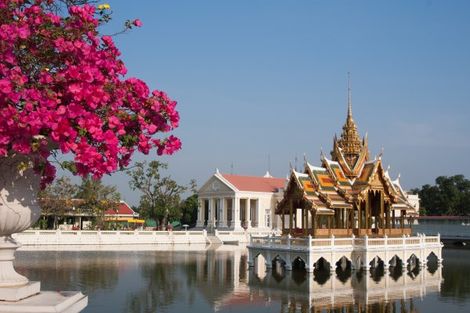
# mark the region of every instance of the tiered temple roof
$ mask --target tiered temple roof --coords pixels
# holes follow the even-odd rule
[[[279,204],[276,212],[277,214],[288,213],[288,202],[291,198],[290,193],[302,194],[302,198],[310,208],[318,214],[333,214],[335,209],[351,209],[366,199],[368,192],[381,191],[384,195],[384,200],[390,203],[392,209],[406,210],[407,212],[414,213],[414,209],[407,199],[406,193],[401,187],[398,179],[392,181],[387,170],[384,171],[381,154],[372,160],[369,159],[369,153],[367,135],[361,140],[352,113],[351,97],[349,92],[347,117],[339,140],[335,135],[330,160],[321,152],[321,166],[314,166],[305,159],[304,171],[300,173],[292,169],[284,198]]]

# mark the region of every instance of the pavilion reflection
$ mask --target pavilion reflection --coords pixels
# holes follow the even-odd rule
[[[380,266],[370,271],[353,271],[349,265],[338,266],[334,272],[320,269],[312,273],[297,269],[286,271],[285,267],[276,265],[271,269],[266,269],[263,261],[257,262],[254,268],[248,268],[246,250],[238,248],[231,250],[212,250],[180,254],[167,254],[165,259],[157,261],[139,262],[140,278],[144,283],[141,288],[132,291],[127,304],[128,312],[154,312],[180,301],[193,304],[197,302],[195,298],[201,296],[213,311],[244,311],[247,307],[280,306],[280,312],[415,312],[414,298],[422,298],[431,292],[439,292],[442,280],[442,267],[435,266],[407,268],[396,267],[385,270]]]
[[[296,270],[289,272],[277,267],[272,270],[266,270],[260,261],[253,271],[249,271],[248,283],[250,290],[250,294],[265,298],[269,302],[277,300],[281,301],[281,312],[305,312],[407,312],[415,312],[413,298],[422,298],[427,294],[440,291],[442,280],[442,267],[432,265],[428,268],[404,268],[398,267],[385,270],[382,266],[369,271],[353,271],[348,267],[343,268],[337,267],[335,272],[331,273],[325,270],[320,270],[311,274],[304,271]]]
[[[432,264],[425,268],[416,267],[410,268],[392,267],[386,270],[380,266],[370,271],[357,271],[351,270],[350,266],[337,266],[335,273],[328,270],[320,270],[310,273],[300,270],[287,271],[281,266],[275,266],[271,269],[266,269],[263,261],[258,262],[253,269],[248,269],[246,262],[246,256],[242,253],[235,253],[229,256],[213,258],[208,257],[205,261],[200,263],[201,268],[197,271],[201,278],[217,281],[222,279],[226,283],[232,282],[230,291],[212,300],[216,311],[228,309],[234,309],[238,306],[249,304],[258,304],[269,305],[280,301],[281,307],[281,312],[415,312],[414,298],[423,298],[428,294],[440,291],[442,280],[442,267]]]

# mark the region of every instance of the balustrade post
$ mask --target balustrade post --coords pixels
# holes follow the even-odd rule
[[[388,237],[385,233],[384,238],[384,244],[386,248],[388,245]]]
[[[364,237],[364,244],[367,249],[368,243],[368,236],[367,233]]]
[[[291,246],[291,236],[292,235],[288,234],[287,239],[287,243],[289,250]]]
[[[307,238],[308,242],[308,247],[309,251],[311,250],[312,246],[312,236],[310,235],[309,234]]]
[[[331,236],[330,242],[332,247],[334,247],[334,245],[335,237],[333,233]]]

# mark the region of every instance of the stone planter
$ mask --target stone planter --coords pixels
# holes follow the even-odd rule
[[[14,254],[19,245],[10,235],[26,230],[39,219],[41,210],[37,201],[37,195],[40,185],[40,176],[34,172],[31,166],[23,166],[29,164],[29,159],[25,156],[17,155],[12,157],[0,158],[0,313],[7,312],[58,312],[79,312],[87,306],[88,298],[80,292],[67,292],[41,291],[40,282],[31,282],[25,277],[17,273],[13,266]]]
[[[11,237],[12,234],[24,231],[37,221],[40,215],[40,208],[37,202],[37,194],[40,184],[40,176],[34,172],[30,166],[23,170],[19,170],[21,164],[28,164],[29,160],[26,156],[20,155],[16,155],[11,157],[6,157],[0,158],[0,287],[14,287],[28,285],[28,279],[15,271],[13,267],[14,254],[19,245]]]

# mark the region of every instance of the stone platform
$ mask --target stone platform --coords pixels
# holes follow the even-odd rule
[[[56,292],[50,291],[45,291],[38,294],[19,301],[0,301],[0,313],[52,313],[77,313],[83,310],[87,306],[88,302],[87,296],[84,295],[80,292],[60,291]]]
[[[429,236],[421,235],[414,236],[371,238],[367,236],[359,237],[335,238],[334,236],[327,238],[300,237],[296,238],[288,236],[268,237],[252,237],[250,243],[247,247],[249,252],[248,259],[249,266],[253,266],[255,259],[261,254],[265,260],[266,267],[271,268],[274,261],[279,261],[285,266],[286,270],[291,270],[294,261],[302,261],[307,272],[313,272],[320,258],[328,263],[332,272],[335,268],[337,263],[349,263],[352,269],[363,269],[368,270],[383,263],[384,268],[400,265],[405,269],[407,265],[418,266],[426,266],[429,256],[434,255],[438,263],[442,263],[442,244],[439,236]]]

